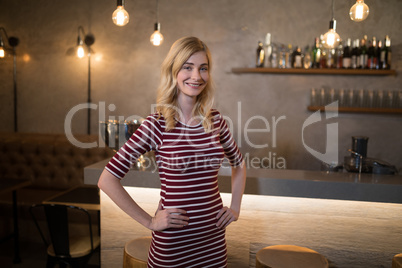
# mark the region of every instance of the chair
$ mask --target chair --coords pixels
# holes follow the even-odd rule
[[[79,207],[73,206],[49,204],[39,204],[31,206],[29,210],[40,233],[41,237],[47,248],[47,268],[53,267],[57,264],[61,267],[67,267],[67,264],[73,267],[86,267],[89,260],[95,249],[99,247],[100,243],[99,235],[93,234],[90,215],[87,210]],[[71,217],[73,213],[77,218],[82,217],[88,229],[85,228],[85,235],[76,235],[71,229],[72,222]],[[47,228],[40,224],[40,220],[45,218],[47,224]]]
[[[256,255],[256,268],[291,268],[295,267],[302,268],[328,268],[329,266],[328,260],[322,255],[315,251],[311,249],[299,246],[291,245],[275,245],[266,247],[258,251]]]
[[[147,263],[148,253],[151,243],[151,238],[152,237],[148,236],[147,237],[143,237],[131,240],[126,243],[124,248],[123,267],[124,268],[145,268],[147,267]]]
[[[392,260],[392,268],[402,268],[402,253],[395,255]]]

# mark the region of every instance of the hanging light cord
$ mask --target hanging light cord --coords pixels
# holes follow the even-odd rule
[[[157,0],[156,1],[156,15],[157,23],[159,23],[159,3],[158,5],[159,1]]]
[[[334,1],[336,0],[332,0],[332,20],[336,19],[334,17]]]

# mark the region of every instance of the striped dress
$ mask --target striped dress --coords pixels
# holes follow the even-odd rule
[[[135,133],[107,164],[106,169],[118,178],[122,179],[128,171],[132,163],[141,155],[148,151],[154,150],[161,183],[161,201],[163,209],[178,208],[186,210],[189,218],[189,224],[181,229],[167,229],[161,232],[157,231],[152,232],[152,241],[148,256],[148,267],[227,267],[227,256],[225,236],[225,230],[216,228],[216,215],[223,206],[218,187],[217,176],[225,155],[231,166],[239,166],[243,159],[225,121],[219,112],[214,109],[213,114],[213,127],[211,132],[206,133],[202,125],[190,126],[177,121],[174,130],[166,131],[164,118],[154,114],[148,116]]]

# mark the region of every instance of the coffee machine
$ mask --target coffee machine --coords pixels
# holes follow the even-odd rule
[[[349,156],[344,156],[344,165],[345,169],[349,172],[369,173],[378,174],[388,174],[392,175],[397,173],[396,167],[384,161],[367,157],[367,152],[368,142],[369,138],[365,136],[352,136],[352,149],[347,150],[352,154]]]

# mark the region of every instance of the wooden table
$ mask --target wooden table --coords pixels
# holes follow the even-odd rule
[[[18,223],[17,194],[17,190],[30,185],[32,181],[25,179],[20,179],[2,178],[0,181],[0,194],[6,193],[8,192],[12,192],[13,217],[13,233],[1,239],[0,238],[0,243],[4,242],[12,238],[14,239],[14,258],[13,263],[20,263],[21,261],[19,249],[19,228]]]
[[[100,200],[99,191],[98,187],[94,186],[77,186],[60,193],[42,202],[45,204],[55,204],[70,205],[80,207],[89,210],[95,210],[100,211]]]

